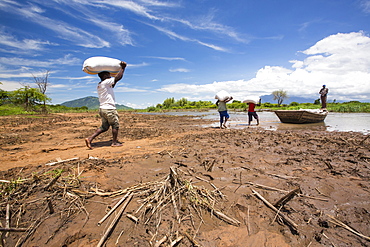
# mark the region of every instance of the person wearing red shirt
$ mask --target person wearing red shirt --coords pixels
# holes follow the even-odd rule
[[[250,126],[253,119],[253,116],[257,121],[257,125],[259,125],[259,118],[255,110],[255,104],[253,103],[247,103],[248,105],[248,123]]]

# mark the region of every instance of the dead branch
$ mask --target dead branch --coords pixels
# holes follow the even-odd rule
[[[176,246],[184,237],[182,236],[180,236],[175,239],[175,240],[171,242],[170,247]]]
[[[28,230],[28,228],[0,228],[0,232],[24,232]]]
[[[99,226],[116,210],[125,200],[130,194],[130,192],[128,193],[124,196],[121,199],[118,203],[116,203],[114,207],[96,224]]]
[[[368,241],[370,241],[370,237],[364,235],[360,233],[356,230],[340,221],[334,217],[330,215],[326,215],[332,219],[333,220],[328,220],[332,223],[338,226],[340,226],[353,233],[358,236],[367,240]]]
[[[128,204],[131,200],[133,196],[130,192],[127,200],[120,210],[119,212],[113,220],[107,230],[103,236],[100,240],[97,246],[98,247],[104,246],[103,245],[113,230],[118,221],[122,215]]]
[[[167,241],[168,237],[165,235],[163,238],[156,242],[156,245],[155,243],[154,247],[158,247],[163,243],[166,241]]]
[[[59,177],[61,177],[62,173],[59,174],[50,181],[44,188],[44,190],[48,190],[51,186],[55,184]]]
[[[293,196],[299,195],[297,194],[301,193],[301,189],[299,188],[297,188],[293,190],[286,195],[284,196],[275,203],[274,205],[276,208],[281,207],[282,207],[289,201],[295,197]]]
[[[226,222],[235,226],[240,226],[240,222],[239,221],[228,216],[224,214],[223,213],[216,210],[213,210],[212,212],[213,214]]]
[[[260,199],[269,207],[274,211],[279,214],[279,215],[287,225],[291,227],[295,232],[299,232],[298,231],[297,227],[299,226],[290,219],[285,216],[280,212],[279,211],[276,207],[269,202],[262,196],[256,191],[252,189],[252,192]]]
[[[51,162],[44,165],[48,166],[51,166],[62,163],[70,161],[77,160],[79,159],[79,157],[76,157],[72,158],[64,160],[59,160],[55,162]]]
[[[193,238],[186,232],[182,232],[183,236],[184,234],[192,244],[194,247],[201,247],[201,245]]]

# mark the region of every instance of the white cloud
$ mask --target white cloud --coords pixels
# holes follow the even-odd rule
[[[185,68],[177,68],[175,69],[171,69],[168,71],[173,72],[184,72],[182,73],[190,72],[190,70]]]
[[[259,96],[271,94],[273,91],[281,89],[287,91],[288,95],[300,96],[309,98],[318,97],[318,92],[323,84],[326,84],[329,89],[329,97],[333,99],[342,100],[370,100],[370,37],[366,36],[363,32],[354,32],[352,33],[339,33],[325,38],[319,41],[314,45],[302,52],[307,56],[303,61],[297,60],[292,61],[292,68],[290,69],[278,66],[266,66],[257,71],[256,76],[249,80],[226,81],[216,82],[201,85],[179,84],[172,84],[163,86],[159,91],[182,95],[192,97],[199,95],[207,95],[208,98],[213,98],[214,94],[221,90],[225,90],[233,94],[235,99],[240,100],[247,96]]]
[[[148,92],[148,90],[142,89],[130,88],[128,87],[118,86],[115,88],[115,92],[118,93],[143,93]]]
[[[370,13],[370,0],[362,0],[361,5],[362,8],[365,13]]]
[[[179,57],[168,57],[152,56],[146,56],[144,57],[151,58],[164,60],[171,61],[177,61],[175,60],[183,61],[187,61],[183,58]]]
[[[68,54],[63,57],[55,59],[51,59],[44,61],[33,59],[28,59],[17,57],[8,57],[10,58],[4,57],[0,57],[0,63],[4,65],[23,66],[42,67],[46,68],[58,66],[63,65],[80,65],[80,59],[79,59],[75,57],[70,54]]]
[[[18,40],[17,38],[7,33],[2,30],[0,30],[0,44],[7,47],[7,49],[2,49],[3,52],[9,52],[9,48],[16,48],[17,50],[30,51],[36,51],[43,50],[45,45],[52,45],[50,42],[46,41],[35,40],[29,39]]]
[[[104,30],[110,31],[111,33],[117,37],[117,41],[122,45],[133,45],[133,40],[132,40],[130,31],[126,29],[121,25],[117,23],[109,22],[98,18],[94,18],[90,17],[89,21],[100,27]]]
[[[165,34],[172,39],[178,39],[182,41],[189,42],[194,42],[199,44],[213,49],[219,51],[227,52],[228,50],[228,49],[215,45],[203,42],[199,40],[186,37],[182,35],[180,35],[172,31],[165,28],[150,24],[146,23],[147,25],[152,27]]]
[[[79,46],[91,48],[100,48],[109,47],[110,43],[106,41],[95,35],[91,34],[84,30],[70,25],[67,23],[49,18],[42,15],[46,12],[38,6],[31,4],[23,4],[21,5],[12,1],[2,1],[0,4],[1,7],[9,12],[20,16],[43,27],[48,29],[58,34],[60,38],[70,41]]]
[[[1,80],[0,89],[7,91],[12,91],[23,87],[23,85],[18,82],[11,81],[5,80]]]

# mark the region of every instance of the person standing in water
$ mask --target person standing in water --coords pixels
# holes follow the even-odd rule
[[[220,115],[220,129],[227,128],[226,124],[229,118],[229,113],[228,115],[226,103],[232,100],[233,98],[234,97],[230,97],[223,101],[217,100],[216,104],[218,107],[218,111]]]
[[[100,72],[98,75],[101,80],[97,86],[97,90],[99,98],[100,105],[99,110],[99,114],[101,118],[102,122],[101,127],[96,130],[91,136],[85,139],[85,143],[88,148],[92,149],[91,144],[94,138],[95,138],[102,133],[107,131],[112,126],[112,142],[111,146],[116,148],[123,145],[118,141],[119,121],[118,113],[116,109],[115,102],[115,98],[113,89],[118,81],[122,79],[127,64],[121,60],[120,64],[121,68],[115,77],[111,77],[110,72],[106,71]]]
[[[319,91],[321,103],[322,107],[321,108],[322,110],[326,110],[327,95],[329,90],[330,89],[326,88],[326,85],[323,85],[320,91]]]
[[[247,103],[248,105],[248,125],[251,125],[251,123],[253,119],[253,116],[257,121],[257,125],[259,125],[259,118],[255,110],[255,104],[253,103]]]

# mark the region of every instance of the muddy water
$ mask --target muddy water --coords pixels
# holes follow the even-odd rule
[[[360,132],[364,134],[370,134],[370,113],[329,113],[324,122],[311,124],[293,124],[281,123],[280,121],[274,112],[258,112],[260,123],[259,127],[272,130],[307,129],[333,131],[343,131],[347,132],[351,131],[356,132]],[[214,123],[205,127],[219,127],[219,113],[215,110],[211,110],[206,112],[193,112],[189,111],[181,112],[170,112],[165,114],[172,115],[186,115],[204,119],[210,119],[215,121]],[[246,112],[236,112],[229,110],[230,119],[229,124],[229,128],[248,128],[248,117]],[[256,121],[254,120],[251,127],[256,126]]]

